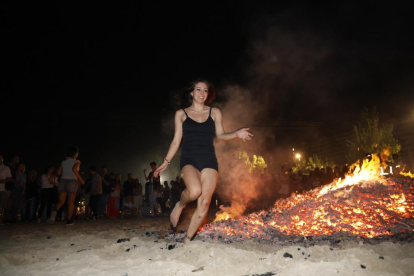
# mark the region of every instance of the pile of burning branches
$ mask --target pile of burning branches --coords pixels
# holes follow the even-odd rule
[[[414,227],[414,206],[413,199],[414,187],[412,181],[387,179],[384,183],[368,181],[356,185],[343,187],[335,190],[331,190],[321,195],[323,187],[306,193],[277,201],[273,208],[232,220],[224,220],[205,225],[198,235],[204,239],[220,240],[225,242],[242,241],[247,239],[264,240],[276,242],[281,235],[298,236],[306,237],[313,236],[331,235],[335,233],[371,238],[383,235],[391,235],[412,231]]]
[[[275,242],[282,236],[319,237],[317,236],[342,235],[367,238],[395,235],[403,233],[413,234],[414,226],[414,180],[407,178],[385,178],[379,174],[381,164],[379,158],[374,156],[372,160],[366,160],[361,166],[354,164],[352,171],[346,178],[318,188],[300,195],[293,195],[289,198],[278,200],[272,208],[235,219],[222,220],[205,225],[199,233],[199,237],[204,240],[209,239],[225,242],[243,241],[248,239]]]

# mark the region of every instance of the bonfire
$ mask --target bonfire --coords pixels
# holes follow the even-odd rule
[[[351,166],[350,173],[343,179],[338,179],[332,183],[301,194],[293,194],[290,198],[278,200],[272,208],[233,219],[232,213],[220,213],[220,220],[206,225],[200,230],[199,235],[202,239],[212,239],[226,242],[241,241],[248,239],[261,240],[272,242],[276,242],[280,236],[292,236],[311,237],[338,234],[370,238],[406,233],[412,234],[414,227],[414,211],[413,196],[414,192],[413,179],[409,178],[384,176],[380,173],[382,165],[379,156],[373,155],[371,160],[365,159],[361,165],[357,163]]]

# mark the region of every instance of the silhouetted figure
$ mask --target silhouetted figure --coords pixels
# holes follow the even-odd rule
[[[35,218],[35,213],[37,208],[38,184],[36,180],[37,173],[35,170],[31,170],[27,175],[27,180],[26,185],[23,202],[22,211],[21,213],[22,217],[22,221],[26,221],[30,222],[34,220]]]
[[[110,199],[108,205],[107,217],[112,218],[118,218],[120,213],[120,205],[121,185],[121,176],[122,175],[119,174],[115,175],[114,187],[112,191]]]
[[[55,202],[55,192],[53,188],[57,186],[58,182],[58,180],[55,173],[55,166],[51,166],[47,168],[46,173],[41,176],[41,180],[40,203],[40,207],[38,211],[38,222],[40,222],[43,215],[44,210],[46,207],[46,217],[49,218],[51,214],[52,208],[52,204],[56,203]]]
[[[12,198],[13,202],[12,211],[11,222],[16,222],[17,216],[17,215],[20,211],[23,200],[23,193],[26,187],[26,182],[27,182],[25,170],[26,170],[26,167],[24,163],[20,162],[17,166],[17,169],[15,175],[15,182],[13,186]]]
[[[134,184],[133,192],[134,200],[134,205],[137,211],[137,217],[142,217],[142,208],[143,200],[142,185],[138,179],[135,179]]]
[[[97,172],[96,170],[96,166],[91,166],[90,168],[91,180],[91,189],[89,201],[89,210],[88,215],[90,215],[88,219],[93,220],[97,219],[98,215],[98,206],[99,200],[102,195],[102,181],[100,176]],[[91,215],[90,216],[92,210],[93,214]]]

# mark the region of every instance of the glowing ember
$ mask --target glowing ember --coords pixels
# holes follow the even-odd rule
[[[278,200],[273,208],[239,218],[216,222],[203,226],[199,236],[216,239],[220,236],[224,241],[228,240],[261,239],[275,242],[277,236],[284,235],[314,236],[329,235],[336,233],[342,233],[370,238],[383,235],[391,235],[414,230],[414,188],[412,180],[396,179],[387,179],[379,174],[381,165],[378,157],[373,155],[371,161],[364,161],[361,166],[356,164],[352,166],[353,173],[347,176],[344,180],[340,180],[300,195],[293,195],[289,198]],[[222,213],[222,219],[228,218],[229,213]]]

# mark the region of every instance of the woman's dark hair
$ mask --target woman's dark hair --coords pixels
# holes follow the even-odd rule
[[[72,147],[69,147],[68,152],[67,150],[66,156],[69,157],[73,158],[75,155],[75,154],[79,152],[79,151],[78,147],[74,146],[70,146]]]
[[[216,97],[216,93],[215,88],[213,84],[207,80],[203,78],[199,78],[194,81],[191,82],[187,87],[185,91],[184,95],[186,99],[183,99],[182,103],[182,107],[187,107],[187,106],[192,104],[193,98],[190,93],[193,92],[195,88],[196,84],[201,82],[206,84],[208,89],[208,95],[205,104],[209,104],[214,101]]]

